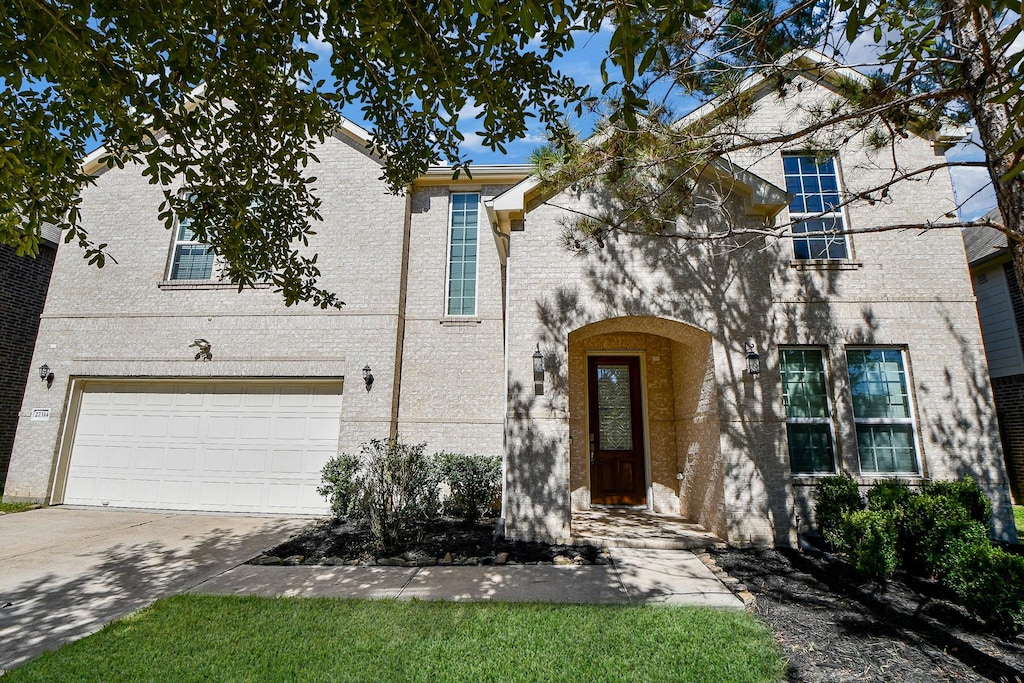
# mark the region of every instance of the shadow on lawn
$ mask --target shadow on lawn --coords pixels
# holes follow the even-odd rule
[[[101,529],[76,524],[82,515],[96,515],[104,512],[52,508],[16,516],[45,515],[52,517],[39,527],[53,530],[52,540],[30,539],[23,549],[17,542],[5,544],[4,563],[6,576],[0,576],[0,673],[13,668],[42,653],[89,634],[113,620],[139,610],[159,598],[184,591],[253,556],[279,539],[283,530],[282,520],[239,519],[247,524],[221,526],[223,518],[203,524],[204,516],[168,516],[112,529],[108,526]],[[195,519],[195,528],[183,530],[180,519]],[[15,536],[12,518],[0,530]],[[177,524],[163,524],[170,517],[178,519]],[[125,540],[110,542],[113,534]],[[153,519],[154,515],[140,515],[140,519]]]

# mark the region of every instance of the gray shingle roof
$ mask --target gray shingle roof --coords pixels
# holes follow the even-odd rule
[[[969,263],[974,263],[994,256],[1000,251],[1006,249],[1008,245],[1006,235],[1000,231],[990,227],[970,227],[961,229]],[[987,220],[1001,221],[1001,217],[997,207],[982,217]]]

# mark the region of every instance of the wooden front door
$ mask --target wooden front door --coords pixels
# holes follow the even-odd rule
[[[589,413],[589,443],[591,467],[591,499],[593,504],[622,505],[646,505],[646,484],[639,358],[627,356],[593,356],[588,358]]]

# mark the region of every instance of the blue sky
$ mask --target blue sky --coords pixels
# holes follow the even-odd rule
[[[602,31],[589,37],[580,36],[576,48],[555,62],[556,68],[573,78],[579,84],[589,84],[594,93],[599,93],[602,87],[600,63],[607,49],[611,31]],[[996,201],[985,168],[961,168],[951,170],[958,203],[962,203],[961,220],[974,220],[996,205]],[[469,125],[464,131],[467,137],[463,148],[474,164],[527,163],[530,152],[545,142],[543,127],[536,122],[526,137],[509,145],[507,154],[491,151],[481,145],[478,137],[469,132]],[[852,65],[865,64],[864,70],[875,71],[878,47],[866,36],[851,45],[845,56],[846,62]],[[964,143],[956,146],[947,152],[949,160],[983,160],[983,155],[975,143]],[[326,59],[321,58],[314,76],[332,83]],[[584,137],[592,131],[594,120],[574,120],[574,125]],[[355,123],[366,126],[357,106],[344,113]],[[318,53],[326,54],[326,46],[313,43],[309,46]],[[463,121],[468,123],[474,113],[470,107],[464,114]]]

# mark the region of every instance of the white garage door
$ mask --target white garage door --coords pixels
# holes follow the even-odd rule
[[[341,407],[341,382],[273,383],[249,382],[113,383],[87,382],[82,392],[64,496],[64,503],[139,508],[217,511],[321,514],[328,511],[328,504],[316,491],[324,463],[337,452]]]

